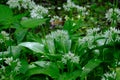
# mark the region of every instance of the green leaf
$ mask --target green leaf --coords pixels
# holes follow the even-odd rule
[[[58,80],[76,80],[79,76],[80,78],[81,72],[81,70],[76,70],[76,71],[69,73],[64,73],[60,75]]]
[[[64,25],[63,29],[69,31],[67,32],[71,32],[71,30],[73,27],[73,21],[71,21],[70,19],[66,21]]]
[[[90,71],[91,71],[99,65],[102,61],[98,59],[93,59],[91,60],[85,65],[81,74],[81,80],[85,80],[83,79],[88,75],[86,74],[90,73]]]
[[[8,56],[9,54],[9,52],[7,51],[3,51],[5,52],[0,52],[0,58],[4,56]]]
[[[28,65],[29,66],[27,61],[24,59],[21,60],[21,65],[20,72],[24,74],[24,72],[25,74],[28,69]]]
[[[0,5],[0,25],[3,25],[0,27],[5,28],[7,27],[7,29],[12,22],[12,19],[13,13],[11,9],[7,6],[3,5]]]
[[[18,46],[12,46],[8,47],[8,50],[7,50],[10,54],[10,50],[12,54],[15,58],[18,58],[20,55],[21,48]]]
[[[29,29],[25,29],[19,28],[15,31],[15,38],[16,38],[18,43],[22,41],[24,38],[28,30]]]
[[[44,45],[36,42],[22,42],[24,43],[20,43],[19,46],[22,46],[27,48],[37,53],[44,53]]]
[[[38,25],[42,25],[43,24],[46,22],[46,19],[25,19],[27,20],[22,20],[21,23],[22,26],[26,28],[34,28],[38,26]]]
[[[12,17],[13,14],[11,9],[7,6],[3,5],[0,5],[0,21],[3,20],[5,20],[11,17]]]
[[[36,74],[42,74],[47,75],[53,78],[58,78],[59,76],[59,70],[57,66],[58,65],[53,64],[55,63],[44,61],[38,61],[33,63],[36,65],[38,66],[36,66],[30,67],[28,71],[26,72],[26,76],[29,77]],[[42,68],[41,69],[41,67],[42,67]]]
[[[120,68],[116,68],[116,80],[120,80]]]

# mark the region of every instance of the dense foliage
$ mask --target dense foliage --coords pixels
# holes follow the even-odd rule
[[[0,80],[120,80],[120,22],[120,0],[109,0],[111,1],[105,0],[0,0]]]

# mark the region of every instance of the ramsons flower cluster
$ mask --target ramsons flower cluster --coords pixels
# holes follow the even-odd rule
[[[106,17],[107,21],[112,22],[116,22],[120,23],[120,9],[116,8],[110,8],[105,15],[105,19]]]
[[[80,11],[82,15],[88,15],[88,13],[86,9],[86,7],[84,7],[74,4],[71,0],[67,0],[67,4],[64,4],[63,7],[65,11],[70,11],[70,10],[75,8],[75,10],[76,8],[79,13]]]
[[[33,8],[36,4],[35,5],[34,1],[28,0],[10,0],[6,3],[8,4],[10,8],[18,8],[20,11],[21,8],[28,9],[33,9]]]
[[[100,32],[100,28],[96,28],[90,29],[87,30],[87,33],[85,37],[79,38],[78,43],[80,44],[78,45],[84,46],[90,48],[94,48],[96,45],[97,42],[97,45],[103,45],[104,43],[109,44],[111,44],[115,42],[119,42],[120,40],[120,30],[116,29],[117,28],[110,27],[110,29],[109,29],[104,32]],[[95,41],[96,39],[96,43]],[[101,38],[103,39],[100,39]]]
[[[65,53],[63,56],[61,61],[65,64],[67,64],[69,62],[73,63],[77,63],[78,65],[79,61],[79,56],[78,56],[73,53],[69,52],[70,53]]]
[[[48,12],[48,9],[47,9],[40,5],[35,4],[35,2],[31,0],[10,0],[6,3],[8,4],[10,8],[18,8],[20,11],[21,9],[22,8],[30,10],[30,14],[31,18],[35,18],[39,19],[44,17]]]
[[[3,31],[1,31],[0,36],[0,43],[2,43],[10,39],[9,36],[9,34],[7,32]]]
[[[5,61],[3,62],[9,66],[6,66],[2,64],[0,64],[1,69],[0,67],[1,70],[0,73],[0,80],[6,80],[7,78],[11,80],[14,75],[15,77],[15,74],[19,73],[20,67],[21,67],[21,63],[19,59],[13,59],[13,57],[10,57],[6,58],[0,58],[0,61]],[[8,68],[10,72],[9,73],[11,74],[5,74],[8,72]]]

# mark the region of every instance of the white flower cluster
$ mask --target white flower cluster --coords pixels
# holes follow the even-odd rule
[[[13,57],[8,57],[10,58],[4,58],[6,64],[10,65],[8,66],[15,65],[14,67],[14,71],[17,72],[18,72],[21,66],[21,63],[19,59],[15,59],[14,61]]]
[[[13,68],[15,69],[11,71],[18,72],[21,66],[21,63],[19,59],[15,59],[14,61],[13,57],[9,57],[7,58],[3,58],[1,59],[5,61],[4,62],[10,66],[15,67]],[[5,71],[5,69],[6,67],[2,65],[1,64],[1,69]],[[15,66],[13,66],[13,65],[14,65]]]
[[[91,29],[87,29],[87,35],[93,35],[98,33],[99,30],[100,32],[100,28],[95,28]]]
[[[70,11],[71,9],[76,7],[76,6],[71,0],[67,0],[67,4],[63,5],[63,7],[66,11]]]
[[[4,43],[2,42],[6,41],[10,39],[9,37],[9,34],[7,32],[3,31],[1,31],[0,36],[1,36],[0,39],[0,43]]]
[[[48,12],[48,9],[44,8],[43,6],[37,5],[36,5],[34,1],[30,0],[10,0],[6,3],[11,7],[9,8],[18,8],[20,10],[22,8],[30,10],[30,14],[31,18],[35,18],[39,19],[44,17]]]
[[[104,31],[103,38],[104,36],[107,40],[107,43],[120,41],[120,37],[119,33],[120,35],[120,30],[118,30],[114,28],[111,27],[110,29],[105,32]]]
[[[116,72],[114,71],[110,73],[108,73],[108,72],[103,75],[101,80],[116,80]]]
[[[61,61],[65,64],[67,64],[69,62],[73,63],[77,63],[78,65],[79,61],[79,56],[77,56],[74,54],[70,52],[68,53],[67,53],[64,55],[63,56]]]
[[[100,37],[102,35],[98,34],[98,31],[100,31],[100,28],[94,28],[92,29],[88,29],[85,37],[81,38],[78,39],[78,42],[80,46],[82,46],[90,48],[92,48],[96,46],[93,44],[96,38]]]
[[[79,38],[78,40],[79,46],[82,46],[87,47],[91,49],[92,48],[96,46],[94,45],[93,44],[93,43],[95,39],[95,37],[93,36],[86,36],[82,38]]]
[[[28,9],[32,9],[35,5],[34,1],[28,0],[10,0],[6,3],[8,4],[10,8],[18,8],[20,11],[21,8]]]
[[[5,66],[2,64],[0,64],[0,71],[1,69],[0,74],[0,80],[7,80],[12,77],[15,76],[15,72],[16,74],[19,73],[20,67],[21,67],[21,63],[19,59],[13,59],[13,57],[9,57],[7,58],[0,58],[0,61],[4,61],[4,63],[5,63],[9,66]],[[6,76],[6,72],[8,72],[7,69],[8,70],[9,67],[9,73],[8,73],[7,74]]]
[[[120,9],[116,8],[113,9],[112,7],[111,9],[109,9],[105,15],[105,19],[106,17],[107,21],[112,22],[114,21],[120,23]]]
[[[47,34],[46,39],[50,39],[61,40],[59,39],[65,40],[69,40],[69,36],[67,31],[62,30],[58,30],[53,32],[51,32],[48,36]]]
[[[63,7],[66,11],[70,11],[70,10],[75,8],[76,10],[77,8],[77,11],[82,13],[82,15],[88,15],[88,12],[86,11],[86,7],[84,7],[74,4],[71,0],[67,0],[67,4],[64,4]]]
[[[110,44],[111,44],[115,42],[120,42],[120,30],[116,29],[112,27],[109,27],[111,28],[102,33],[101,31],[100,33],[100,28],[98,28],[88,29],[87,32],[86,36],[83,37],[78,39],[79,46],[82,46],[90,48],[90,49],[96,47],[94,46],[100,46],[105,44],[103,43]],[[96,44],[97,42],[97,45]]]
[[[40,19],[38,18],[43,18],[44,15],[48,13],[48,10],[42,6],[38,5],[37,6],[33,8],[30,12],[32,12],[30,14],[32,18],[35,18]]]

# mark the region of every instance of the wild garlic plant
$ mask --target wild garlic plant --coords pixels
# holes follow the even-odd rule
[[[68,32],[63,30],[59,30],[55,31],[50,33],[51,34],[46,35],[45,40],[43,40],[43,44],[45,44],[45,46],[50,54],[61,53],[66,53],[70,50],[71,46],[71,41],[69,37]]]
[[[111,28],[103,33],[103,36],[107,39],[106,43],[109,44],[116,42],[119,42],[120,41],[120,37],[119,33],[120,35],[120,30],[118,29],[112,28],[111,26]]]
[[[79,65],[79,60],[80,62],[79,56],[74,53],[71,53],[69,50],[69,52],[64,54],[63,56],[62,54],[61,62],[62,62],[64,66],[68,66],[64,68],[66,68],[68,72],[70,72],[74,71],[76,65]]]
[[[1,64],[0,69],[0,80],[14,80],[15,78],[20,72],[21,63],[19,59],[15,59],[12,57],[6,57],[8,58],[3,57],[5,58],[0,58],[0,66]]]
[[[112,25],[113,24],[120,23],[120,9],[118,8],[111,8],[106,12],[105,17],[109,23],[110,21]]]

